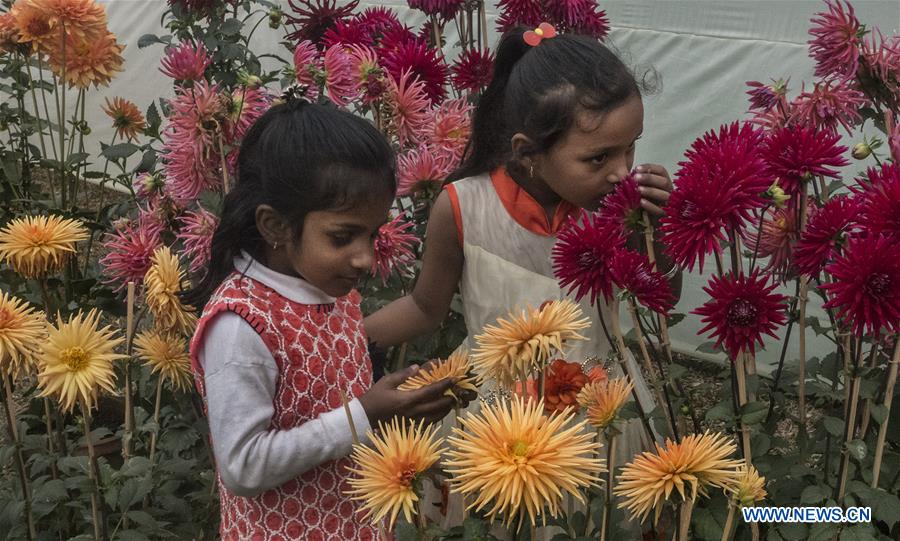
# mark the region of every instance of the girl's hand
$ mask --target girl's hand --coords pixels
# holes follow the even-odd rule
[[[643,164],[635,167],[635,178],[638,184],[641,195],[641,207],[652,217],[662,217],[665,213],[663,208],[666,204],[673,188],[673,184],[665,167],[657,164]]]
[[[371,425],[375,427],[379,421],[387,420],[397,415],[417,419],[424,419],[428,422],[436,422],[444,418],[456,402],[453,398],[443,394],[456,383],[449,378],[412,391],[401,391],[396,388],[407,379],[415,375],[420,370],[416,364],[404,369],[396,371],[381,378],[363,395],[358,398],[366,412]]]

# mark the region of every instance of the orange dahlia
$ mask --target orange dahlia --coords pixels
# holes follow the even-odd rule
[[[630,395],[634,385],[626,378],[618,378],[613,380],[592,381],[582,388],[577,397],[578,403],[586,409],[586,420],[597,429],[604,429],[613,422]]]
[[[468,350],[461,348],[454,352],[445,360],[437,360],[425,367],[414,376],[407,379],[397,388],[403,391],[414,390],[443,380],[447,378],[454,378],[457,382],[443,394],[459,399],[457,395],[460,391],[468,391],[477,392],[473,376],[469,375],[470,369]]]
[[[14,21],[15,27],[18,33],[20,42],[31,42],[34,49],[36,50],[57,36],[51,23],[49,14],[37,7],[33,0],[17,0],[9,11]]]
[[[40,346],[45,340],[47,333],[47,323],[42,312],[37,311],[26,302],[5,292],[0,292],[0,374],[7,374],[16,379],[22,370],[28,372],[36,366],[36,357],[40,351]]]
[[[114,97],[111,103],[107,97],[106,104],[103,109],[106,114],[113,119],[113,126],[116,130],[117,136],[121,138],[133,139],[143,132],[146,127],[146,123],[142,114],[136,105],[132,102],[119,97]]]
[[[58,43],[51,43],[49,54],[51,67],[58,76],[62,77],[64,67],[66,80],[71,86],[86,88],[92,84],[96,87],[107,86],[112,79],[116,72],[122,71],[123,59],[121,54],[125,47],[116,41],[116,37],[113,33],[107,32],[87,40],[81,40],[72,35],[67,36],[64,47],[60,39]]]
[[[16,272],[29,279],[40,278],[59,271],[75,252],[75,246],[77,242],[87,239],[88,233],[81,222],[56,216],[28,216],[10,221],[4,228],[0,229],[0,261],[6,261]]]
[[[64,30],[67,36],[71,36],[80,41],[92,40],[105,31],[107,21],[105,12],[102,6],[98,4],[93,0],[31,0],[35,7],[47,15],[52,26]]]
[[[15,24],[15,20],[12,14],[8,12],[6,13],[0,14],[0,53],[12,50],[19,42],[19,34]]]
[[[567,362],[561,359],[556,359],[548,366],[545,377],[544,390],[545,412],[549,413],[555,411],[561,412],[570,407],[577,411],[580,407],[576,397],[588,381],[588,377],[583,371],[579,363]]]

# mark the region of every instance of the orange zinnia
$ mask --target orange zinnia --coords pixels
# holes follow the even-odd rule
[[[571,406],[576,411],[580,409],[577,400],[578,394],[588,381],[588,377],[583,371],[580,364],[568,362],[557,358],[549,366],[546,372],[544,387],[545,412],[562,411]]]
[[[132,102],[119,97],[114,97],[111,103],[107,97],[106,106],[102,108],[106,114],[113,119],[113,126],[116,130],[116,136],[131,140],[142,134],[147,125],[141,112],[136,105]]]

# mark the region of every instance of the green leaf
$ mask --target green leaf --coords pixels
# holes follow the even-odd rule
[[[777,530],[783,538],[789,541],[798,541],[805,540],[808,538],[807,525],[796,523],[784,523],[778,525]]]
[[[827,499],[830,494],[828,491],[817,485],[810,485],[805,488],[801,494],[800,499],[801,503],[817,504]]]
[[[750,425],[757,424],[761,422],[765,419],[768,409],[767,405],[761,402],[750,402],[741,407],[740,411],[742,420],[745,424]]]
[[[578,535],[584,535],[587,524],[587,516],[582,511],[576,511],[569,520],[577,536]]]
[[[870,533],[871,527],[867,525],[853,525],[855,526],[846,527],[841,533],[839,537],[839,541],[876,541],[876,538]]]
[[[882,404],[877,404],[872,407],[871,411],[871,415],[874,420],[881,426],[887,417],[888,411],[886,407]]]
[[[900,499],[896,496],[886,492],[878,491],[878,496],[876,502],[876,508],[874,511],[877,519],[886,523],[890,531],[894,526],[900,519]]]
[[[675,363],[668,366],[668,376],[670,380],[676,380],[680,378],[688,372],[688,368],[682,365]]]
[[[129,143],[121,143],[109,146],[104,149],[101,154],[105,157],[111,160],[114,160],[126,158],[138,151],[140,149],[136,145]]]
[[[136,524],[146,528],[151,528],[153,529],[158,528],[159,524],[151,515],[146,512],[138,510],[127,511],[127,517]]]
[[[858,460],[862,460],[866,455],[867,451],[867,447],[864,441],[858,439],[854,439],[846,444],[851,456]]]
[[[669,315],[667,319],[668,326],[671,327],[676,325],[684,319],[687,316],[683,313],[674,312]]]
[[[64,500],[68,498],[68,492],[63,481],[58,479],[53,480],[49,480],[35,490],[32,496],[35,501],[48,501],[55,502]]]
[[[149,538],[142,533],[136,530],[120,530],[117,536],[117,540],[126,541],[149,541]]]
[[[843,420],[833,417],[823,417],[823,423],[825,428],[828,433],[834,436],[839,436],[843,434],[844,430],[844,426],[845,422]]]
[[[221,33],[226,36],[230,36],[237,35],[241,31],[242,27],[242,22],[237,19],[229,19],[224,22],[220,28]]]
[[[130,458],[122,467],[119,471],[119,474],[124,477],[138,477],[144,475],[149,471],[151,464],[148,458],[140,456]]]
[[[135,504],[141,501],[149,492],[152,487],[152,480],[148,478],[139,480],[134,478],[129,478],[123,485],[119,492],[117,500],[117,506],[120,511],[125,511]]]
[[[138,48],[142,49],[149,46],[153,44],[160,43],[164,44],[167,43],[158,36],[154,34],[143,34],[138,40]]]
[[[161,118],[155,101],[149,105],[145,116],[147,124],[145,131],[148,135],[157,135],[159,128],[161,125]]]
[[[721,538],[724,526],[717,521],[709,509],[705,508],[696,508],[693,514],[691,522],[693,526],[695,535],[700,539],[707,541],[717,541]]]
[[[710,341],[700,344],[696,349],[696,351],[713,354],[714,353],[718,353],[722,352],[721,347],[717,348],[714,341]]]
[[[811,525],[810,529],[808,541],[831,541],[834,537],[838,530],[838,525],[834,523],[819,523]]]
[[[723,420],[731,419],[733,416],[733,406],[729,403],[724,401],[718,403],[707,411],[705,416],[708,421]]]
[[[395,529],[395,537],[396,541],[419,541],[418,529],[413,525],[405,521],[403,522],[397,522]]]

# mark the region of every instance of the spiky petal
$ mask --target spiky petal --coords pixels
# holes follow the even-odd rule
[[[794,262],[799,272],[809,276],[817,276],[830,261],[832,261],[845,241],[845,237],[859,229],[859,221],[860,207],[858,199],[840,195],[830,199],[823,207],[810,213],[810,218],[806,228],[801,235],[794,251]]]
[[[458,91],[476,93],[487,87],[493,76],[494,57],[492,52],[486,49],[482,50],[472,48],[462,52],[450,69],[452,74],[451,79],[454,86]]]
[[[371,274],[380,277],[385,284],[389,277],[396,272],[405,272],[407,268],[415,259],[415,250],[420,242],[416,235],[409,231],[416,225],[412,222],[407,220],[402,214],[380,227],[374,242],[374,250],[375,254]]]
[[[619,226],[600,220],[597,214],[592,215],[583,211],[578,220],[574,220],[559,233],[551,255],[553,263],[554,274],[562,287],[567,288],[569,293],[574,293],[576,300],[589,296],[592,303],[596,303],[601,296],[609,300],[612,295],[612,278],[609,271],[610,259],[615,249],[624,247],[625,238]]]
[[[865,180],[860,181],[860,191],[862,215],[860,221],[871,232],[892,237],[896,241],[900,241],[900,164],[886,162],[879,168],[871,167],[867,171]]]
[[[847,148],[839,144],[841,137],[836,133],[829,131],[820,131],[810,127],[789,126],[778,130],[769,135],[763,148],[764,157],[773,175],[777,177],[778,184],[794,201],[798,201],[803,183],[818,176],[834,178],[839,177],[839,171],[834,168],[846,166],[850,163],[844,156],[847,152]]]
[[[639,303],[656,312],[665,315],[671,310],[675,299],[668,281],[662,273],[654,269],[647,256],[632,250],[624,249],[614,250],[609,269],[613,282],[622,290],[633,296]]]
[[[631,396],[634,385],[628,378],[617,378],[612,380],[606,379],[599,379],[590,382],[583,387],[577,397],[578,402],[586,411],[585,416],[587,421],[598,430],[602,430],[608,427],[616,418],[620,410]]]
[[[821,77],[852,78],[856,76],[859,62],[861,39],[865,30],[855,15],[853,6],[848,2],[841,2],[841,0],[826,0],[829,12],[819,12],[812,18],[809,33],[814,38],[809,43],[810,55],[816,62],[815,75]]]
[[[0,374],[4,377],[9,376],[14,379],[18,378],[20,374],[33,372],[37,366],[37,358],[47,333],[47,324],[44,314],[32,307],[26,302],[4,291],[0,295]]]
[[[173,47],[167,47],[160,71],[165,75],[177,81],[197,81],[205,78],[205,70],[212,64],[212,59],[203,43],[195,44],[187,41]]]
[[[458,394],[462,391],[478,392],[474,378],[470,374],[470,364],[468,351],[464,348],[459,348],[446,359],[438,359],[430,362],[415,375],[405,380],[397,389],[402,391],[415,390],[452,377],[455,381],[453,386],[445,391],[444,395],[458,399]]]
[[[12,269],[26,278],[33,279],[40,278],[60,271],[75,252],[76,243],[87,239],[89,235],[83,224],[79,221],[54,215],[48,216],[33,215],[11,220],[0,231],[0,261],[5,261]]]

